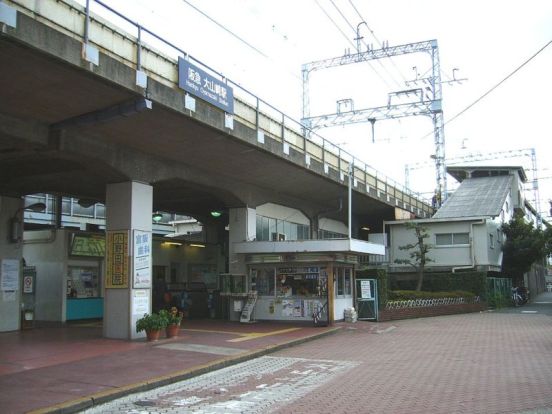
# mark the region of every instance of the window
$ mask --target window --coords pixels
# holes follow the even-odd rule
[[[498,243],[502,243],[502,233],[500,229],[497,229],[497,241]]]
[[[336,286],[335,297],[350,297],[352,294],[352,268],[334,268],[334,279],[336,282]]]
[[[273,268],[268,269],[262,269],[258,270],[257,274],[256,283],[257,291],[259,296],[273,296],[275,289],[275,272]]]
[[[337,295],[339,296],[343,296],[344,294],[344,286],[343,269],[335,269],[335,276],[337,276]]]
[[[273,240],[273,235],[285,235],[280,239],[285,240],[304,240],[309,239],[309,226],[301,224],[290,222],[283,220],[256,215],[256,237],[257,241],[269,241]]]
[[[495,245],[494,247],[494,236],[493,234],[489,234],[489,245],[491,249],[494,249]]]
[[[438,246],[463,245],[469,244],[469,233],[445,233],[441,234],[435,234],[435,244]]]

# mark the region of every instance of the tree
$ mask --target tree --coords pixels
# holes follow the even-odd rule
[[[428,257],[428,253],[432,246],[424,241],[431,236],[427,233],[427,228],[421,225],[420,223],[406,222],[405,225],[406,228],[414,231],[417,242],[399,246],[399,250],[414,250],[409,253],[410,259],[396,259],[395,263],[411,265],[416,270],[418,277],[416,291],[421,291],[424,276],[425,266],[428,262],[433,262],[433,260]]]
[[[533,223],[525,221],[523,212],[517,212],[509,222],[502,225],[502,230],[507,239],[502,247],[503,252],[502,271],[513,279],[514,285],[519,286],[522,284],[524,274],[530,270],[532,265],[542,260],[552,253],[552,228],[547,228],[544,230],[534,227]]]

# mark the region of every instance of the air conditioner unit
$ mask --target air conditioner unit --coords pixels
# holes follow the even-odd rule
[[[272,241],[285,241],[286,239],[286,235],[281,233],[273,232],[271,235]]]

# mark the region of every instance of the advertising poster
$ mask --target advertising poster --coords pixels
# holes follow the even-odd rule
[[[151,254],[152,250],[151,241],[152,241],[151,232],[135,230],[133,237],[133,288],[151,288],[152,284],[151,269]]]
[[[1,261],[0,278],[0,290],[5,291],[19,291],[19,260],[15,259],[4,259]]]
[[[361,298],[366,299],[372,299],[371,284],[369,280],[362,280],[360,281],[361,285]]]
[[[133,291],[132,312],[135,315],[140,315],[140,317],[146,313],[150,313],[150,296],[148,290],[137,290]]]
[[[282,300],[282,316],[287,317],[292,317],[294,312],[294,300]]]
[[[107,233],[106,258],[106,288],[129,288],[129,267],[128,263],[129,259],[128,244],[128,231],[110,231]]]

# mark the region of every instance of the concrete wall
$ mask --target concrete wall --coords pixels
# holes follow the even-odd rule
[[[446,267],[469,266],[473,265],[471,247],[474,251],[475,264],[479,266],[485,266],[500,267],[502,259],[501,245],[497,240],[497,230],[501,224],[492,220],[478,221],[467,221],[436,222],[424,223],[430,237],[425,241],[432,246],[427,256],[433,260],[427,267]],[[409,251],[399,249],[400,246],[416,242],[414,232],[399,224],[390,225],[390,245],[389,249],[391,265],[396,268],[413,269],[408,265],[394,264],[395,259],[409,259]],[[470,244],[443,246],[436,246],[436,234],[444,233],[470,233]],[[490,249],[490,234],[493,234],[495,244],[494,248]]]
[[[271,203],[267,203],[257,207],[256,210],[257,214],[263,216],[283,220],[290,222],[306,225],[310,225],[309,218],[303,213],[299,210],[292,208],[276,204]]]
[[[15,260],[21,263],[22,253],[22,243],[10,243],[10,219],[14,217],[17,211],[22,205],[22,200],[18,198],[0,197],[0,262],[4,260]],[[19,283],[17,291],[13,294],[0,291],[0,332],[18,330],[20,325],[21,288]],[[21,266],[20,264],[19,275],[19,280],[21,280]]]
[[[333,232],[346,235],[348,234],[348,228],[346,224],[336,220],[325,218],[321,218],[319,221],[319,229]]]

